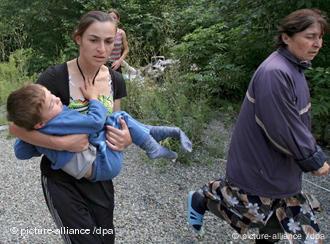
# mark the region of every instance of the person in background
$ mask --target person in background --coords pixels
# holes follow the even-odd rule
[[[282,20],[278,28],[278,49],[262,62],[251,79],[231,140],[227,163],[225,179],[221,179],[210,182],[199,190],[190,192],[188,196],[188,220],[191,227],[198,233],[202,233],[203,216],[207,210],[225,220],[240,234],[245,233],[250,228],[259,228],[259,236],[255,243],[274,243],[286,235],[294,243],[322,243],[322,237],[313,209],[307,197],[302,191],[302,176],[303,172],[318,176],[328,175],[330,169],[325,155],[314,139],[311,130],[311,124],[310,111],[311,107],[309,89],[303,71],[310,66],[310,62],[318,53],[322,46],[323,36],[327,30],[328,26],[326,18],[320,10],[314,9],[302,9],[291,13]]]
[[[50,67],[39,76],[37,83],[43,85],[54,95],[60,98],[63,104],[80,112],[88,111],[88,104],[80,89],[89,79],[96,84],[100,95],[99,99],[110,112],[120,110],[120,99],[126,95],[126,89],[123,79],[120,74],[109,69],[105,64],[113,48],[116,34],[116,24],[107,12],[91,11],[82,16],[73,34],[73,39],[80,49],[78,57],[61,64]],[[115,233],[113,222],[114,202],[114,190],[112,180],[92,182],[84,178],[78,180],[61,170],[52,170],[51,161],[44,155],[41,161],[41,182],[47,206],[58,228],[74,231],[60,233],[65,243],[88,244],[114,243]],[[30,144],[60,151],[82,152],[89,148],[88,135],[78,134],[63,136],[46,135],[35,130],[29,131],[12,123],[9,128],[11,134]],[[121,129],[106,125],[106,144],[113,150],[121,151],[133,142],[125,121],[121,118],[120,123]],[[97,229],[102,230],[100,234]]]
[[[108,64],[108,66],[112,68],[112,69],[121,73],[121,66],[124,60],[127,56],[129,51],[128,43],[126,34],[124,30],[118,27],[120,20],[120,15],[118,11],[114,9],[110,9],[108,12],[109,14],[117,24],[117,32],[115,38],[114,47],[109,57]]]

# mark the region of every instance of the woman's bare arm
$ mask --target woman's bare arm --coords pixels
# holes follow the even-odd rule
[[[123,52],[121,57],[122,61],[126,58],[129,52],[129,49],[128,42],[126,34],[124,30],[122,30],[122,34],[123,40],[122,38],[123,46]]]
[[[59,136],[47,135],[39,132],[35,130],[31,131],[27,131],[26,129],[16,126],[13,122],[9,126],[9,132],[13,135],[30,144],[60,151],[64,150],[74,152],[78,152],[86,150],[88,147],[89,142],[88,141],[88,135],[80,134],[63,136]]]
[[[116,112],[120,110],[121,106],[121,99],[118,99],[114,100],[113,108],[113,112]]]

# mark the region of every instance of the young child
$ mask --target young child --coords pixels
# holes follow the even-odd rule
[[[192,143],[182,130],[176,127],[156,126],[145,125],[137,121],[125,112],[121,111],[113,113],[107,117],[107,109],[97,99],[99,95],[95,86],[87,81],[85,85],[81,90],[85,98],[89,100],[89,110],[86,114],[82,114],[74,110],[71,110],[64,106],[59,98],[51,94],[45,87],[35,84],[28,85],[13,92],[8,97],[7,104],[8,120],[28,130],[38,129],[41,133],[56,135],[79,134],[89,134],[89,140],[90,144],[89,149],[80,153],[74,153],[66,151],[57,151],[29,144],[21,140],[17,139],[14,147],[16,157],[20,159],[28,159],[34,156],[46,155],[51,161],[53,169],[62,169],[67,173],[78,179],[85,177],[92,181],[100,181],[112,179],[119,173],[121,168],[123,157],[121,152],[111,150],[106,144],[105,132],[103,128],[105,124],[114,126],[119,128],[118,118],[123,117],[129,129],[134,144],[145,150],[149,158],[153,159],[158,158],[176,159],[178,154],[160,145],[158,142],[168,137],[180,139],[181,145],[184,150],[190,152],[192,151]]]

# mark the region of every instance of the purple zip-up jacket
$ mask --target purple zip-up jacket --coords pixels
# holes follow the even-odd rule
[[[273,198],[281,198],[295,195],[301,191],[302,173],[320,169],[326,160],[325,155],[317,145],[311,131],[310,106],[311,108],[309,89],[303,72],[308,65],[298,60],[286,48],[281,48],[274,52],[259,66],[250,83],[233,133],[229,151],[226,173],[228,182],[250,194]]]

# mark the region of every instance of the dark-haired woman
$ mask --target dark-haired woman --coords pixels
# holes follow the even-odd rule
[[[116,24],[107,13],[99,11],[90,11],[82,17],[73,35],[73,39],[79,47],[79,56],[65,63],[51,67],[41,74],[37,82],[43,85],[55,95],[61,98],[62,103],[80,111],[87,110],[88,104],[80,90],[87,78],[94,81],[102,96],[102,101],[106,103],[106,107],[116,111],[120,109],[120,99],[126,95],[125,84],[120,74],[110,70],[104,65],[113,49],[116,31]],[[113,181],[91,182],[85,179],[77,180],[61,170],[52,170],[50,161],[44,156],[41,162],[41,180],[46,201],[51,214],[59,228],[64,227],[61,232],[65,243],[89,244],[106,243],[114,243],[115,235],[113,223],[114,197]],[[87,135],[74,135],[59,137],[42,134],[36,131],[30,132],[11,124],[10,129],[12,134],[29,143],[57,150],[64,150],[76,152],[86,150],[88,146]],[[107,126],[107,145],[114,150],[122,150],[132,142],[125,120],[121,120],[122,130]]]
[[[224,219],[240,234],[245,233],[249,228],[258,227],[260,235],[255,237],[257,243],[268,243],[275,242],[282,238],[289,238],[295,243],[303,243],[309,241],[322,242],[322,237],[313,210],[306,196],[302,191],[302,173],[306,172],[318,176],[329,174],[329,167],[325,155],[316,143],[311,132],[310,107],[311,107],[309,90],[303,71],[310,66],[310,62],[318,53],[322,45],[322,38],[327,29],[327,21],[320,11],[315,9],[302,9],[294,12],[283,19],[279,27],[278,42],[279,48],[268,57],[258,68],[253,76],[248,88],[232,137],[229,152],[226,171],[226,178],[210,182],[199,191],[189,193],[188,202],[188,219],[192,228],[199,233],[202,229],[203,217],[206,209]]]

